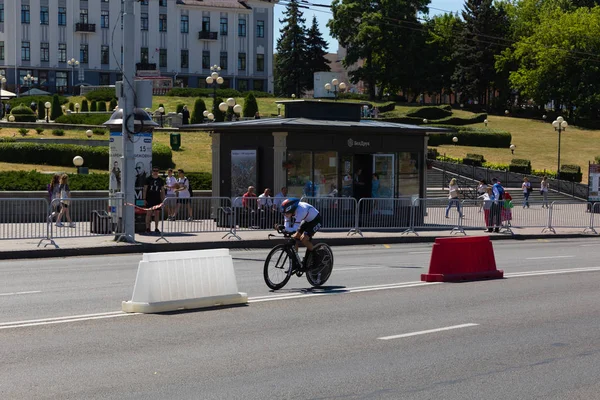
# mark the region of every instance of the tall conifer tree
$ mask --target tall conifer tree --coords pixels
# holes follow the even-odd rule
[[[310,90],[314,89],[314,73],[324,71],[326,72],[331,70],[330,65],[329,67],[330,62],[326,57],[328,44],[323,38],[321,33],[319,30],[316,17],[313,16],[312,24],[307,33],[307,45],[306,60],[307,66],[306,70],[305,84],[306,88]]]
[[[286,7],[283,20],[278,21],[283,25],[280,31],[281,36],[277,41],[276,49],[277,53],[274,68],[276,94],[283,95],[289,98],[293,93],[297,96],[301,96],[307,88],[306,85],[306,61],[307,49],[305,20],[302,13],[299,9],[298,0],[290,0]]]

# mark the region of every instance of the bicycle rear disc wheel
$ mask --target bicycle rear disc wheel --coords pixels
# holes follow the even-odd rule
[[[314,246],[313,251],[309,255],[309,259],[306,264],[310,266],[306,274],[309,284],[314,287],[320,287],[325,284],[331,275],[333,266],[333,254],[330,247],[323,243],[321,243]],[[315,260],[319,265],[313,265]]]
[[[268,255],[265,261],[263,274],[266,285],[273,290],[278,290],[284,287],[291,277],[293,261],[290,257],[285,245],[280,244],[273,248]]]

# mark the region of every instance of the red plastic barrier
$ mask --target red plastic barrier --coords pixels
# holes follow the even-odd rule
[[[495,259],[492,244],[488,236],[486,236],[475,237],[437,238],[433,247],[428,274],[421,274],[421,280],[428,282],[446,282],[467,281],[490,279],[499,279],[503,278],[503,271],[496,269]]]

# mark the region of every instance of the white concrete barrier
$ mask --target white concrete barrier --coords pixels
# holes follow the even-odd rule
[[[247,294],[238,292],[237,284],[233,267],[233,262],[228,249],[207,250],[153,253],[144,253],[139,265],[135,284],[131,301],[122,301],[122,310],[126,312],[147,313],[155,313],[186,309],[202,308],[225,305],[244,304],[248,302]]]

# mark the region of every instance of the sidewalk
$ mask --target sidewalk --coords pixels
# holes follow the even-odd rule
[[[159,235],[136,234],[136,244],[115,241],[113,236],[100,236],[77,238],[58,238],[54,241],[60,248],[56,248],[45,239],[38,248],[39,239],[13,240],[0,240],[0,260],[17,259],[118,254],[129,254],[149,252],[159,252],[197,250],[217,248],[270,248],[282,240],[275,238],[269,239],[268,235],[275,231],[241,231],[237,233],[241,240],[231,236],[224,238],[225,232],[220,232],[193,234],[176,234],[165,236],[166,241],[161,239]],[[363,236],[341,232],[319,232],[314,242],[324,241],[332,246],[392,244],[399,243],[433,243],[437,237],[461,237],[466,236],[458,232],[452,235],[449,229],[432,231],[419,231],[418,236],[413,233],[405,234],[401,232],[363,232]],[[480,229],[464,229],[467,236],[489,236],[491,240],[522,240],[580,238],[600,237],[591,233],[584,234],[582,229],[556,229],[556,234],[549,232],[541,233],[541,228],[513,228],[512,232],[488,233]]]

